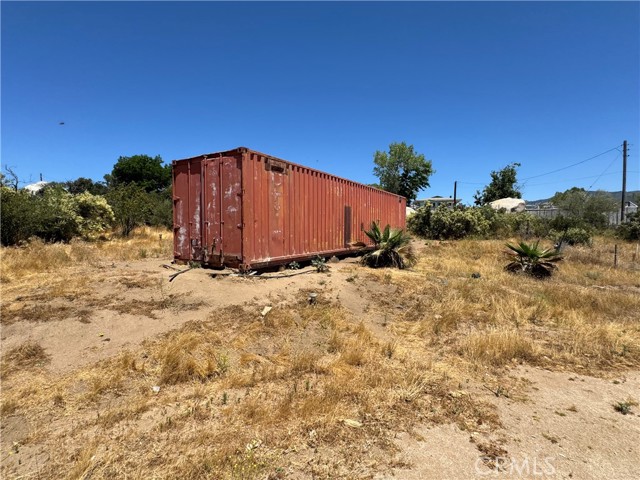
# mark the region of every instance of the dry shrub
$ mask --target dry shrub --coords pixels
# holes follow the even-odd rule
[[[307,350],[296,352],[293,356],[290,369],[293,374],[314,373],[321,373],[325,369],[318,364],[321,357],[320,353],[312,350]]]
[[[522,361],[535,361],[538,357],[539,349],[531,338],[528,337],[526,332],[514,329],[503,329],[499,330],[490,330],[486,332],[474,332],[461,340],[461,348],[464,355],[471,360],[480,362],[496,366],[501,366],[513,360]]]
[[[12,372],[17,370],[43,366],[50,361],[50,357],[39,343],[32,341],[27,341],[11,349],[3,355],[2,359],[1,368],[2,376],[4,377]]]
[[[13,308],[9,305],[3,303],[0,318],[0,323],[7,325],[21,321],[32,322],[49,322],[62,320],[69,317],[74,308],[68,305],[53,305],[49,303],[39,304],[25,305],[18,309]]]
[[[594,322],[576,312],[570,312],[565,319],[561,320],[560,324],[564,330],[559,343],[556,348],[566,361],[567,354],[576,362],[582,364],[589,364],[599,367],[611,366],[616,363],[636,365],[640,362],[640,329],[637,324],[626,324],[618,322]]]
[[[214,376],[224,375],[229,367],[228,357],[224,354],[217,352],[213,345],[200,333],[188,331],[169,336],[155,356],[160,363],[160,384],[176,384],[194,380],[203,381]]]
[[[348,365],[355,366],[361,366],[365,364],[367,360],[367,354],[368,352],[366,346],[362,344],[357,340],[351,340],[342,344],[341,353],[340,359]]]
[[[283,329],[289,329],[295,326],[296,324],[293,313],[285,309],[281,308],[275,308],[268,312],[264,318],[263,322],[265,327],[276,330]]]

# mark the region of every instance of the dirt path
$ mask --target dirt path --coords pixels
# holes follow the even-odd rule
[[[407,434],[400,435],[396,442],[401,451],[397,460],[410,466],[397,469],[389,475],[380,475],[378,479],[395,478],[409,480],[430,479],[464,480],[474,478],[543,478],[592,480],[632,480],[638,478],[640,463],[640,414],[637,406],[633,414],[624,415],[614,410],[613,404],[629,398],[640,398],[640,372],[611,380],[548,371],[536,368],[519,368],[511,373],[530,381],[526,400],[515,400],[503,397],[497,398],[487,391],[487,399],[496,404],[504,428],[492,433],[489,439],[470,435],[453,425],[416,429],[422,440]],[[478,451],[478,442],[489,446],[486,457]]]
[[[82,275],[85,285],[82,293],[73,296],[65,295],[48,300],[20,291],[5,290],[3,301],[18,309],[36,307],[47,301],[55,307],[52,313],[46,310],[35,320],[22,320],[16,313],[16,321],[3,325],[1,338],[4,351],[9,350],[28,339],[40,344],[52,358],[48,368],[54,373],[63,373],[115,355],[121,351],[141,344],[146,340],[176,328],[189,321],[205,320],[213,310],[232,305],[253,305],[258,314],[265,306],[277,306],[305,296],[309,290],[321,292],[338,299],[357,316],[361,315],[366,302],[356,287],[345,281],[352,273],[354,259],[347,259],[331,265],[330,273],[318,274],[310,266],[306,270],[265,274],[264,277],[309,272],[304,274],[283,278],[237,277],[216,274],[216,270],[194,269],[180,275],[170,282],[168,277],[176,271],[165,269],[160,259],[115,263],[105,268],[85,268],[77,275]]]

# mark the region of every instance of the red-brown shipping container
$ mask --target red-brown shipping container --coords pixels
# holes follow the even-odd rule
[[[347,254],[355,250],[349,245],[359,241],[372,246],[364,231],[375,220],[383,227],[388,224],[395,228],[405,228],[406,212],[406,198],[244,148],[228,151],[208,154],[173,162],[173,184],[174,258],[181,262],[195,261],[214,267],[237,267],[243,270],[256,269],[311,259],[317,255],[324,256]]]

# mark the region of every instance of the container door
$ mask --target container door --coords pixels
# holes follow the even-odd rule
[[[185,261],[190,260],[189,232],[187,219],[188,215],[189,182],[188,165],[185,161],[173,164],[173,202],[174,206],[173,211],[174,245],[174,258]]]
[[[220,161],[221,218],[220,223],[222,241],[220,254],[230,260],[242,260],[242,231],[243,227],[242,210],[242,183],[241,179],[242,157],[222,157]]]
[[[219,159],[213,159],[211,160],[205,160],[203,164],[203,187],[204,222],[204,236],[205,256],[204,261],[214,264],[220,265],[222,261],[221,255],[222,239],[222,235],[220,225],[220,164]]]
[[[184,261],[194,260],[199,261],[203,260],[202,237],[202,215],[201,208],[202,202],[201,163],[200,159],[187,162],[174,163],[173,173],[174,177],[173,191],[174,213],[174,257]]]
[[[205,160],[203,164],[203,194],[204,216],[203,241],[204,261],[213,265],[221,266],[226,263],[232,264],[241,259],[242,225],[242,217],[241,204],[242,200],[240,160],[233,157],[223,157]]]

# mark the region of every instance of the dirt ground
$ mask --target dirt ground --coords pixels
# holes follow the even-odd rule
[[[444,478],[452,480],[476,478],[514,478],[609,479],[630,480],[638,478],[640,462],[640,415],[620,415],[610,407],[617,399],[640,395],[640,374],[636,372],[615,380],[606,380],[567,373],[551,372],[540,368],[520,367],[510,372],[529,383],[522,399],[496,397],[490,393],[488,397],[497,407],[503,427],[489,435],[500,444],[499,461],[488,465],[474,443],[488,441],[477,439],[453,425],[417,429],[422,440],[403,433],[396,441],[401,450],[399,461],[408,463],[412,467],[393,471],[393,477],[410,480]]]
[[[168,262],[155,258],[78,267],[61,284],[52,273],[48,292],[59,292],[42,302],[37,292],[25,292],[7,287],[3,289],[4,319],[1,332],[2,350],[7,352],[28,340],[41,345],[50,359],[44,368],[49,376],[59,376],[115,356],[193,321],[201,320],[217,309],[237,305],[261,315],[265,307],[276,307],[307,301],[310,292],[317,292],[338,303],[382,340],[390,336],[387,328],[388,314],[372,307],[381,297],[392,303],[396,290],[385,283],[366,279],[367,274],[352,257],[331,265],[330,274],[318,274],[310,266],[301,271],[287,271],[252,277],[239,277],[205,269],[193,269],[168,281],[174,271],[164,267]],[[615,411],[612,405],[624,398],[640,399],[640,371],[634,370],[593,377],[567,370],[553,371],[534,366],[509,366],[507,375],[520,386],[512,391],[493,390],[479,381],[467,385],[458,393],[492,404],[502,427],[495,429],[488,427],[481,433],[461,430],[455,423],[433,424],[414,423],[411,432],[400,431],[395,435],[392,468],[383,468],[374,475],[377,479],[555,478],[631,480],[640,477],[640,411],[636,405],[627,416]],[[20,413],[3,413],[0,443],[5,478],[25,478],[49,459],[49,454],[32,445],[15,448],[34,429]],[[24,320],[25,315],[41,315],[40,321]],[[306,478],[292,470],[291,478]]]

